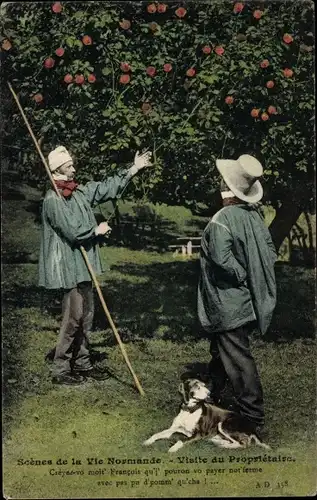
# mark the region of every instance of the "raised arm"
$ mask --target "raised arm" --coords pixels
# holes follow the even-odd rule
[[[137,152],[134,159],[134,163],[132,167],[103,181],[98,182],[94,181],[88,182],[82,189],[91,206],[95,206],[106,201],[120,197],[123,191],[133,176],[142,169],[151,165],[150,161],[151,153],[147,152],[141,155]]]

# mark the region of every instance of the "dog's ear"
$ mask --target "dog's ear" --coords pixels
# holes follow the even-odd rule
[[[185,403],[189,402],[188,401],[186,397],[185,389],[184,384],[182,381],[179,386],[178,390],[183,397]]]
[[[179,385],[178,390],[183,396],[184,393],[184,384],[182,381]]]

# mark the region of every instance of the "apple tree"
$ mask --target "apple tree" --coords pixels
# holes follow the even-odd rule
[[[27,8],[21,3],[3,3],[1,50],[3,98],[6,119],[4,128],[3,154],[8,155],[27,179],[38,181],[44,176],[34,148],[6,86],[6,79],[12,83],[36,134],[41,139],[45,152],[59,144],[66,144],[77,160],[79,177],[82,181],[107,175],[131,161],[137,149],[150,148],[154,151],[155,168],[136,180],[134,195],[147,200],[185,205],[197,211],[201,203],[209,206],[219,183],[215,163],[216,158],[237,158],[242,153],[254,154],[262,162],[264,169],[265,202],[272,204],[277,212],[270,229],[278,248],[302,211],[311,209],[314,192],[314,4],[310,0],[240,2],[214,0],[197,2],[78,2],[28,3]]]

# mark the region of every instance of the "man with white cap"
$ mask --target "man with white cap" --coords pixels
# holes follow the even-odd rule
[[[210,365],[210,375],[214,393],[219,403],[227,379],[233,387],[237,411],[252,422],[259,432],[264,424],[264,410],[262,386],[255,362],[249,347],[249,334],[256,327],[264,334],[268,329],[276,303],[276,286],[274,268],[277,255],[269,231],[256,207],[263,195],[263,190],[259,179],[263,173],[262,165],[257,159],[245,153],[236,160],[217,160],[216,165],[221,175],[221,194],[223,201],[223,208],[214,215],[206,227],[202,235],[200,260],[201,272],[198,290],[198,316],[203,329],[210,334],[212,359]]]
[[[93,209],[97,205],[111,199],[119,198],[129,181],[137,172],[150,165],[151,153],[147,151],[143,154],[136,153],[132,167],[112,177],[100,182],[91,181],[81,186],[74,181],[75,170],[72,157],[64,146],[59,146],[48,155],[48,162],[54,181],[62,196],[58,197],[54,189],[49,189],[43,201],[41,244],[39,263],[39,285],[48,289],[63,289],[64,293],[62,308],[62,322],[52,367],[52,383],[72,385],[82,383],[89,377],[100,380],[107,376],[92,367],[88,346],[88,336],[92,326],[94,311],[92,280],[79,246],[85,247],[90,262],[96,274],[100,274],[102,270],[98,249],[99,235],[107,235],[111,230],[106,221],[97,224]]]

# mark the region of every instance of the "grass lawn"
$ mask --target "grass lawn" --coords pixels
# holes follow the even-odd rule
[[[66,498],[268,496],[313,495],[316,491],[315,439],[316,383],[315,377],[316,359],[314,335],[314,270],[279,264],[277,268],[279,302],[269,334],[263,338],[254,334],[251,343],[264,386],[268,440],[273,449],[270,453],[255,447],[246,451],[226,451],[217,449],[207,442],[196,442],[173,455],[166,452],[171,441],[159,441],[149,448],[144,448],[141,443],[152,434],[170,425],[179,408],[180,399],[177,391],[181,376],[188,372],[201,374],[209,360],[209,342],[197,331],[195,309],[198,272],[197,259],[190,260],[174,259],[170,253],[111,246],[101,249],[102,259],[109,268],[100,279],[108,306],[120,331],[131,362],[145,392],[145,397],[139,396],[117,345],[96,300],[95,330],[90,339],[97,364],[108,369],[112,377],[102,382],[91,381],[77,388],[56,387],[50,383],[49,366],[44,360],[46,352],[54,346],[61,317],[59,293],[41,293],[37,286],[37,264],[3,264],[3,285],[4,437],[4,493],[7,498]],[[32,253],[37,250],[39,230],[23,203],[10,201],[4,204],[5,223],[4,232],[6,249],[26,249]],[[52,461],[40,465],[35,461]]]

